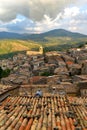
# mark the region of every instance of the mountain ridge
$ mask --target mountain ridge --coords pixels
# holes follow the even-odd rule
[[[40,41],[42,38],[42,40],[46,38],[44,37],[69,37],[74,38],[87,37],[87,35],[76,32],[72,32],[64,29],[53,29],[55,30],[50,30],[50,31],[38,34],[23,34],[8,32],[0,32],[0,39],[23,39],[28,40],[31,39],[29,40]]]

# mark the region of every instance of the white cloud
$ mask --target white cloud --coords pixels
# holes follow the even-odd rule
[[[8,31],[8,29],[4,27],[0,27],[0,32],[3,31]]]
[[[19,22],[23,21],[23,20],[16,18],[17,19],[13,19],[11,22],[11,24],[15,24]]]
[[[78,29],[78,27],[76,27],[72,26],[72,27],[67,28],[72,31],[77,31]]]
[[[81,31],[82,29],[82,33],[86,33],[87,17],[87,7],[86,9],[87,0],[13,0],[0,0],[0,26],[1,30],[5,30],[6,29],[10,31],[22,33],[39,33],[43,32],[57,28],[61,28],[68,29],[71,31]]]
[[[77,16],[80,12],[79,8],[77,7],[73,7],[71,8],[65,8],[64,13],[64,17],[68,18],[67,17],[69,18],[72,17]]]
[[[71,7],[69,8],[64,9],[64,11],[59,13],[55,19],[50,18],[49,16],[45,14],[43,19],[40,21],[38,21],[34,22],[27,19],[26,21],[26,19],[22,21],[19,22],[19,20],[16,20],[16,28],[18,28],[18,29],[22,28],[22,30],[18,30],[23,33],[23,32],[30,33],[39,33],[46,32],[46,31],[58,28],[62,28],[67,29],[71,31],[77,31],[77,33],[80,29],[80,32],[82,28],[82,30],[82,34],[83,33],[85,32],[83,31],[82,26],[84,29],[85,30],[86,27],[84,28],[84,25],[86,26],[87,22],[87,16],[86,18],[87,10],[80,10],[80,8],[76,7]],[[69,10],[69,12],[68,14],[66,10]],[[14,28],[10,27],[8,28],[12,28],[12,29]],[[18,31],[17,29],[16,31]],[[14,27],[15,29],[15,26]]]

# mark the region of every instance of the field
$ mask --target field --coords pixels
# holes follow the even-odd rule
[[[87,38],[79,38],[63,37],[45,37],[44,40],[40,41],[36,42],[38,41],[28,40],[16,40],[10,39],[0,40],[0,57],[4,57],[13,55],[20,52],[25,52],[27,50],[38,50],[41,45],[45,48],[44,49],[45,52],[50,51],[64,51],[74,47],[78,47],[83,46],[86,42],[87,44]]]

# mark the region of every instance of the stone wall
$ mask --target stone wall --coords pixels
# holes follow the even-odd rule
[[[64,85],[57,85],[53,84],[55,85],[22,85],[19,90],[19,95],[23,96],[24,95],[33,95],[37,92],[36,91],[40,89],[43,93],[44,97],[46,95],[55,94],[53,93],[58,94],[63,94],[67,93],[68,94],[72,94],[73,95],[74,94],[75,96],[76,92],[76,91],[67,91],[67,88],[64,87]],[[72,90],[72,88],[70,89]]]

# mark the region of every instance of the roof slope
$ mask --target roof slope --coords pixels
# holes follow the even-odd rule
[[[69,98],[63,97],[45,97],[41,98],[25,97],[8,97],[5,101],[0,104],[0,117],[1,115],[0,122],[0,130],[14,130],[12,129],[19,130],[47,130],[45,129],[53,130],[57,129],[66,130],[71,130],[77,128],[79,128],[83,130],[86,130],[87,126],[87,118],[86,114],[87,114],[85,103],[87,100],[87,99],[77,98],[75,97],[67,97]]]

